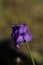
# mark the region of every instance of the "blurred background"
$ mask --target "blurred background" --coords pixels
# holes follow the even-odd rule
[[[0,40],[4,39],[5,38],[10,38],[11,36],[11,28],[12,24],[18,24],[25,23],[29,26],[30,30],[30,32],[31,32],[33,36],[33,40],[30,42],[29,43],[32,53],[33,58],[37,61],[36,62],[43,64],[43,0],[0,0]],[[24,46],[20,45],[21,46],[20,51],[25,54],[27,55],[27,51],[24,44],[22,45]]]

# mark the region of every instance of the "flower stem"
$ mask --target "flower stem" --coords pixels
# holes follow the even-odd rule
[[[28,55],[29,57],[29,53],[33,64],[34,65],[35,65],[35,63],[33,59],[31,51],[29,46],[28,43],[25,43],[26,49],[27,47]]]

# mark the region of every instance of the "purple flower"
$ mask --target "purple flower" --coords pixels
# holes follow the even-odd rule
[[[32,35],[29,31],[28,26],[25,24],[18,25],[16,24],[14,25],[13,23],[12,28],[12,32],[11,36],[13,41],[14,41],[14,46],[18,48],[19,48],[19,47],[18,43],[21,42],[25,42],[23,41],[28,42],[31,40],[32,40]]]

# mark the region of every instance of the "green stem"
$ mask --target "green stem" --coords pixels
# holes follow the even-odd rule
[[[35,65],[35,63],[33,59],[31,51],[29,46],[28,43],[25,43],[26,49],[27,47],[28,55],[29,57],[29,53],[33,64],[34,65]]]

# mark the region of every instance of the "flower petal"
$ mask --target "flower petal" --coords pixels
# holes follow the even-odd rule
[[[26,24],[22,24],[21,26],[20,24],[19,33],[20,34],[28,32],[28,26]]]
[[[28,41],[32,40],[32,34],[30,33],[27,34],[27,32],[24,36],[24,40],[28,42]]]
[[[13,23],[12,28],[12,32],[16,32],[19,31],[20,26],[15,24],[15,26]]]
[[[18,36],[17,41],[18,42],[23,42],[24,41],[23,36],[19,35],[21,36]]]

